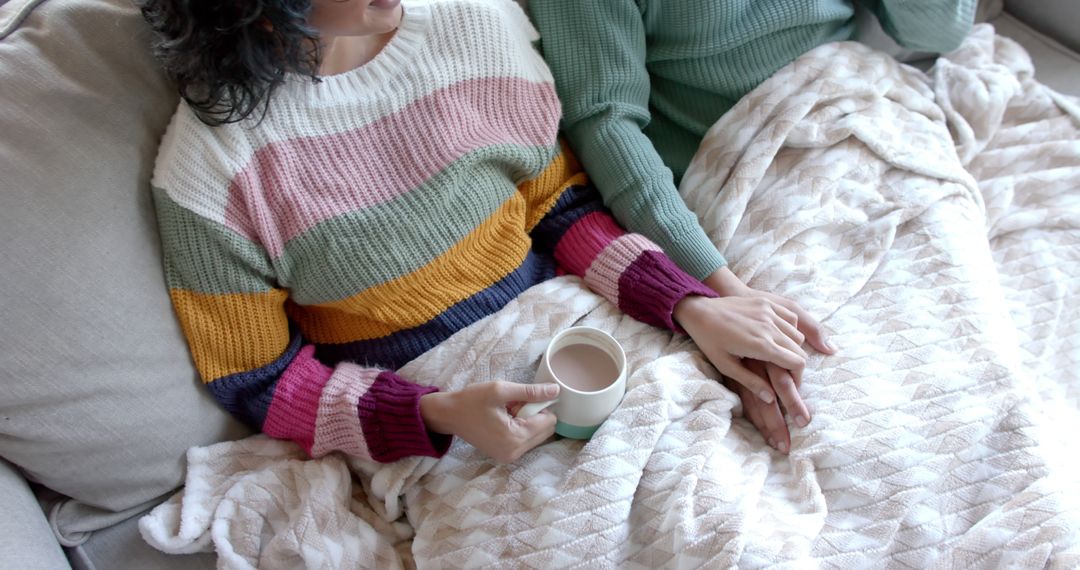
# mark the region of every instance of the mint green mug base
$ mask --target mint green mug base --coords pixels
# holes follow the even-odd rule
[[[557,421],[555,429],[556,433],[564,437],[583,440],[588,439],[599,429],[600,425],[584,427]]]

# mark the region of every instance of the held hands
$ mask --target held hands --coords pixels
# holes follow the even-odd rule
[[[815,349],[825,354],[832,354],[836,351],[836,347],[830,343],[823,332],[819,323],[813,317],[794,301],[778,295],[753,289],[746,285],[726,267],[722,267],[705,279],[704,284],[712,289],[722,296],[751,297],[762,298],[772,301],[794,313],[798,320],[797,328],[805,336],[805,340]]]
[[[518,384],[510,382],[495,381],[473,384],[455,392],[436,392],[424,395],[420,400],[420,413],[429,430],[436,433],[457,435],[483,453],[501,463],[511,463],[553,434],[556,422],[555,415],[545,410],[525,419],[513,417],[512,412],[523,403],[549,401],[558,395],[559,387],[555,384]]]
[[[721,373],[742,385],[764,403],[771,404],[779,397],[783,405],[794,415],[809,419],[809,414],[798,393],[796,386],[801,380],[807,354],[800,346],[804,335],[797,330],[796,318],[793,312],[769,300],[760,298],[729,297],[713,298],[691,296],[680,301],[675,307],[675,318],[695,341],[706,356]],[[744,357],[774,364],[791,372],[775,385],[767,377],[758,375],[744,364]]]
[[[743,406],[743,414],[759,431],[772,447],[786,454],[791,449],[790,434],[785,423],[780,402],[765,403],[741,384],[730,379],[725,379],[724,384],[739,396]],[[793,383],[796,391],[800,384],[791,378],[790,372],[770,363],[745,358],[743,365],[762,378],[768,378],[776,385],[789,385]],[[808,425],[810,416],[796,415],[794,421],[801,427]]]
[[[772,446],[786,454],[790,448],[790,436],[782,414],[785,409],[800,427],[807,425],[811,416],[798,392],[807,355],[800,345],[805,341],[824,354],[833,354],[836,348],[829,343],[816,320],[794,302],[781,296],[754,290],[744,284],[725,267],[712,274],[704,283],[724,296],[720,298],[688,297],[676,305],[674,317],[693,339],[717,369],[730,380],[727,384],[738,394],[743,403],[744,413]]]

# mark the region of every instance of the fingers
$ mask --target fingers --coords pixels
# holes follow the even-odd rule
[[[799,319],[799,317],[796,312],[789,308],[785,304],[772,299],[768,299],[770,302],[775,313],[785,322],[789,323],[793,327],[797,327]],[[779,298],[793,304],[794,303],[782,298]]]
[[[775,396],[763,369],[761,375],[756,374],[745,366],[742,360],[726,352],[714,355],[707,354],[710,360],[721,373],[739,384],[762,401],[766,403],[771,403],[775,401]],[[744,362],[754,363],[753,359]]]
[[[798,392],[796,384],[790,372],[771,364],[766,364],[766,370],[769,378],[780,402],[796,424],[800,427],[806,427],[811,417],[808,409]],[[783,432],[787,433],[786,425]],[[783,422],[782,415],[779,421]]]
[[[775,339],[762,341],[763,349],[753,354],[743,355],[754,359],[770,362],[789,370],[801,370],[805,368],[805,353],[788,338],[782,336]]]
[[[491,445],[486,445],[483,451],[500,463],[513,463],[526,453],[545,441],[554,433],[557,418],[550,412],[545,410],[525,418],[507,417],[501,427],[503,433],[495,434],[496,429],[488,435],[496,435]]]
[[[553,383],[529,384],[522,384],[511,382],[498,381],[494,383],[493,396],[496,402],[503,405],[513,402],[529,403],[548,401],[558,396],[559,386]]]
[[[745,390],[741,385],[737,385],[738,389],[734,390],[738,393],[743,404],[743,414],[762,435],[765,436],[765,427],[761,413],[763,408],[768,405],[763,402],[751,393]]]
[[[808,355],[792,338],[785,335],[776,335],[778,336],[774,339],[777,345],[793,354],[796,357],[804,364]]]
[[[545,441],[554,433],[557,418],[550,412],[545,410],[526,418],[515,418],[511,420],[509,436],[511,440],[504,449],[492,456],[497,460],[504,463],[512,463],[529,451]]]
[[[796,390],[801,389],[803,374],[805,370],[805,367],[801,367],[799,368],[792,369],[788,371],[793,378]]]
[[[795,324],[785,319],[778,319],[773,322],[776,327],[785,337],[789,338],[798,346],[802,344],[805,339],[804,334],[798,330]]]
[[[790,299],[769,293],[760,293],[784,310],[777,310],[777,315],[786,322],[796,327],[810,345],[816,350],[825,354],[835,354],[836,346],[829,341],[819,322],[798,304]],[[802,340],[796,340],[800,345]]]
[[[784,453],[790,451],[790,436],[777,402],[767,404],[750,394],[741,386],[733,386],[743,403],[743,414],[763,436],[770,446]],[[747,361],[752,369],[760,369],[762,374],[766,374],[759,360],[756,368],[752,361]]]
[[[778,404],[775,402],[771,404],[760,404],[759,416],[761,423],[755,425],[772,448],[786,454],[790,451],[790,435],[782,414]]]
[[[509,382],[493,381],[472,384],[453,394],[453,408],[448,416],[454,419],[451,430],[438,433],[452,433],[470,444],[483,454],[501,463],[511,463],[549,437],[554,431],[556,419],[552,413],[545,411],[516,419],[510,414],[511,409],[545,404],[558,395],[558,386],[553,384],[526,385]],[[436,400],[429,396],[428,409],[450,397]],[[522,402],[526,402],[526,406],[517,406]]]
[[[744,355],[761,360],[772,362],[791,370],[802,369],[805,365],[805,359],[809,356],[800,346],[805,338],[803,334],[797,329],[798,318],[795,313],[780,303],[768,298],[761,298],[766,304],[765,309],[772,313],[772,330],[762,331],[766,337],[763,353]]]
[[[799,305],[793,301],[775,295],[773,300],[778,302],[796,315],[797,321],[795,322],[785,319],[788,322],[797,326],[797,328],[802,334],[807,342],[816,350],[825,354],[835,354],[836,348],[828,339],[821,327],[820,323]]]
[[[838,348],[829,340],[823,331],[820,324],[808,314],[804,310],[800,316],[799,327],[800,331],[804,334],[807,342],[815,349],[825,354],[834,354]]]
[[[530,450],[546,440],[554,434],[557,419],[555,415],[548,411],[544,411],[533,416],[525,420],[520,424],[527,435],[524,440],[522,446],[522,453],[526,452]]]

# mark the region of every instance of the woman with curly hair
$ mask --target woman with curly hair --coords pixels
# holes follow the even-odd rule
[[[625,233],[613,220],[556,136],[561,110],[547,66],[531,46],[536,34],[518,5],[506,1],[290,0],[146,0],[143,13],[159,35],[158,53],[184,98],[162,141],[152,180],[170,295],[202,379],[223,407],[270,436],[294,440],[315,457],[336,450],[383,462],[416,455],[441,456],[455,434],[496,460],[512,461],[551,435],[556,419],[548,412],[520,420],[507,411],[517,402],[551,400],[557,387],[481,381],[449,394],[402,377],[393,370],[560,271],[578,275],[594,290],[640,321],[675,330],[685,327],[701,344],[734,339],[728,348],[797,371],[806,358],[792,312],[772,303],[732,306],[685,273],[644,237]],[[741,380],[763,390],[769,385],[750,373]]]

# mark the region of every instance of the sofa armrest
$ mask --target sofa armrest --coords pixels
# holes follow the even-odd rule
[[[0,513],[5,513],[0,519],[0,569],[11,570],[32,568],[71,570],[70,566],[55,536],[28,483],[10,463],[0,459]]]
[[[1080,52],[1080,3],[1075,0],[1005,0],[1005,7],[1006,11],[1041,33],[1050,37],[1076,52]]]

